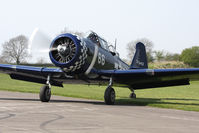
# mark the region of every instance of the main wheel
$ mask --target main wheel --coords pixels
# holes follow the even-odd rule
[[[107,87],[107,88],[104,94],[104,99],[106,104],[109,105],[113,105],[115,102],[115,92],[113,88],[111,87]]]
[[[43,102],[49,102],[49,101],[51,97],[51,91],[48,85],[44,85],[44,86],[40,88],[40,101]]]
[[[135,93],[131,93],[129,97],[133,99],[136,99],[136,94]]]

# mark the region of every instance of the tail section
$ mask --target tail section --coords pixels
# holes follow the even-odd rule
[[[140,42],[139,41],[136,45],[136,51],[134,57],[130,66],[130,69],[144,69],[148,68],[148,64],[147,59],[146,50],[144,44]]]

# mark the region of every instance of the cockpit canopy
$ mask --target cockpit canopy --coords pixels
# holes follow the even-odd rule
[[[114,55],[119,56],[119,55],[116,51],[114,46],[110,44],[105,40],[98,35],[94,32],[92,31],[90,31],[88,32],[86,37],[96,44],[97,45],[102,48],[110,52]]]

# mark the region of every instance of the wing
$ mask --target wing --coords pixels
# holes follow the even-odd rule
[[[59,80],[64,79],[72,79],[72,77],[68,76],[67,76],[63,73],[61,69],[57,68],[53,68],[35,67],[30,66],[14,65],[4,64],[0,64],[0,72],[4,73],[9,74],[12,79],[22,80],[32,82],[40,83],[45,84],[47,79],[48,75],[50,75],[51,79],[50,81],[51,85],[58,86],[62,87],[62,81]]]
[[[127,86],[134,89],[157,88],[155,87],[159,87],[174,86],[181,85],[188,85],[190,80],[199,80],[199,68],[192,68],[188,69],[141,69],[121,70],[103,70],[99,71],[99,74],[102,76],[113,77],[114,82],[119,85],[121,86],[122,85]]]

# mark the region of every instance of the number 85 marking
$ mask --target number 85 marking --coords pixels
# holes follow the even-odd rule
[[[105,64],[105,55],[100,53],[98,53],[98,64],[101,64],[103,67]]]

